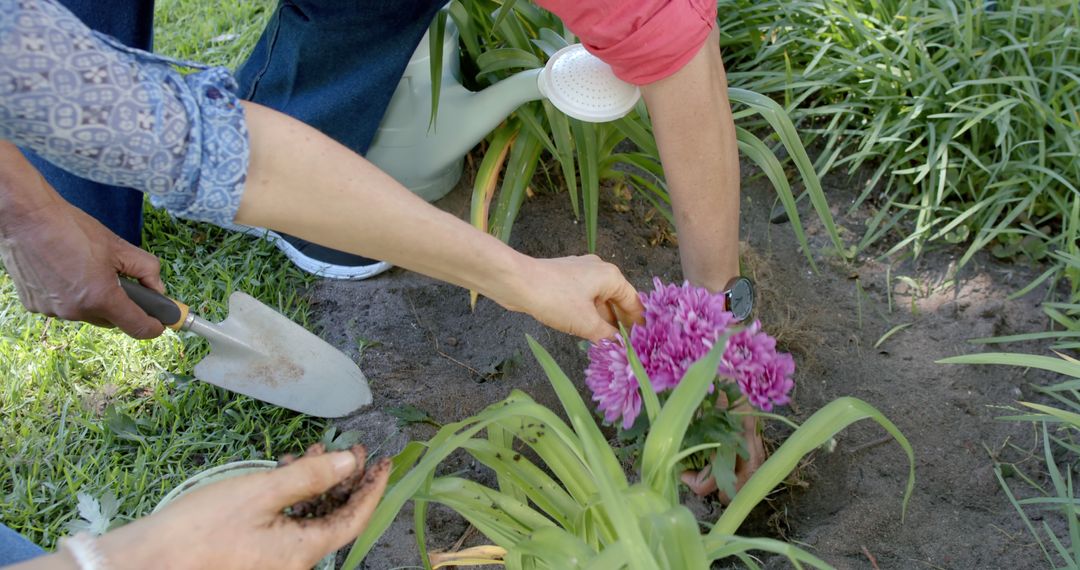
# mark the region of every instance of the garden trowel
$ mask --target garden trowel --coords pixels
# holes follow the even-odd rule
[[[343,417],[372,402],[372,396],[365,377],[357,365],[345,355],[315,335],[245,293],[235,292],[229,297],[229,317],[216,325],[192,313],[188,306],[127,279],[119,279],[126,294],[146,312],[169,328],[191,332],[209,340],[211,353],[194,367],[195,378],[238,393],[292,410],[318,417]]]

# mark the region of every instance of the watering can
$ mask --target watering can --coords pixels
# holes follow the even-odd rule
[[[425,34],[409,63],[370,146],[366,158],[418,195],[429,201],[437,200],[453,189],[462,174],[464,156],[518,107],[531,101],[547,99],[558,109],[573,118],[589,122],[604,122],[618,119],[631,111],[641,96],[638,88],[617,78],[609,66],[591,54],[580,44],[570,45],[554,53],[543,68],[522,71],[479,92],[471,92],[461,85],[457,28],[448,18],[443,39],[441,90],[436,123],[429,126],[432,106],[429,35]]]

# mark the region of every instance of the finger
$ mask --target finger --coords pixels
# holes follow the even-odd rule
[[[690,488],[692,492],[699,496],[706,496],[718,490],[715,479],[711,475],[711,469],[704,469],[697,472],[689,471],[683,472],[679,479]]]
[[[117,272],[135,278],[143,285],[165,295],[165,287],[160,275],[160,262],[157,257],[142,249],[134,246],[117,236],[114,253]]]
[[[105,319],[130,336],[137,339],[151,339],[161,335],[165,327],[156,319],[150,316],[125,294],[117,281],[111,288],[102,302],[99,313],[101,317]]]
[[[618,323],[612,304],[602,300],[598,300],[594,303],[597,311],[601,318],[608,323],[616,327]]]
[[[623,325],[629,327],[635,324],[639,324],[643,322],[643,318],[644,308],[637,292],[629,282],[623,279],[614,292],[606,299],[613,304],[615,309],[616,314]]]
[[[312,455],[307,455],[270,473],[270,482],[269,487],[273,492],[267,496],[273,509],[280,510],[295,503],[323,493],[342,480],[362,467],[357,461],[357,457],[352,452],[345,451]]]
[[[387,486],[392,464],[389,458],[384,457],[365,473],[362,483],[353,493],[347,503],[324,518],[315,520],[305,530],[321,536],[320,540],[327,540],[336,550],[353,540],[364,531]]]
[[[619,333],[617,329],[602,318],[599,312],[594,312],[589,315],[582,316],[587,321],[583,327],[583,331],[579,335],[594,343],[604,339],[608,339],[616,337]]]

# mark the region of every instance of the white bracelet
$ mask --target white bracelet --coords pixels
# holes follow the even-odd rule
[[[60,541],[60,547],[68,552],[75,561],[79,570],[106,570],[106,562],[105,558],[97,547],[94,537],[86,532],[81,532],[71,537],[62,538]]]

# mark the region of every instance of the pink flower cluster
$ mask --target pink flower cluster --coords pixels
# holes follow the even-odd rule
[[[724,296],[685,283],[681,286],[662,284],[658,278],[654,278],[655,291],[640,296],[645,309],[645,324],[633,326],[629,339],[657,393],[673,389],[693,363],[708,353],[715,341],[735,323],[732,314],[724,309]],[[752,405],[766,411],[789,401],[788,394],[793,386],[794,361],[789,354],[775,352],[776,340],[760,330],[760,323],[755,322],[729,338],[718,373],[734,380]],[[623,339],[596,342],[589,350],[590,362],[586,370],[586,382],[607,422],[613,422],[621,417],[624,430],[632,426],[641,410],[640,388],[629,364]]]

